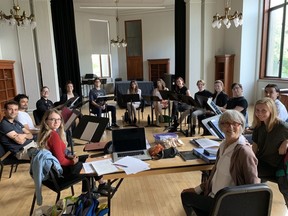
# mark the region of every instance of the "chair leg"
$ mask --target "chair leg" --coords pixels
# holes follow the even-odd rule
[[[73,197],[74,195],[74,188],[75,187],[71,186],[71,191]]]
[[[14,166],[14,165],[15,164],[11,165],[10,174],[9,173],[9,178],[11,178]]]
[[[14,172],[16,172],[18,167],[18,163],[17,165],[16,163]]]
[[[140,123],[140,110],[138,110],[138,123]]]
[[[35,204],[36,198],[36,194],[34,191],[34,194],[31,206],[30,211],[30,216],[33,214]]]
[[[1,180],[4,166],[3,164],[0,164],[0,182]]]
[[[61,191],[60,190],[57,194],[56,200],[55,203],[56,204],[58,200],[59,200],[61,195]]]

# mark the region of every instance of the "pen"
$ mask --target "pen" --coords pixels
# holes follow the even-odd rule
[[[128,166],[119,164],[113,164],[113,165],[125,168],[129,167]]]

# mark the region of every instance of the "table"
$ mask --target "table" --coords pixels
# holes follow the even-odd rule
[[[164,174],[184,172],[193,171],[212,170],[213,164],[207,163],[201,159],[197,159],[188,161],[184,161],[179,155],[174,158],[144,161],[150,164],[150,170],[148,170],[131,175],[127,175],[124,171],[120,170],[117,172],[103,175],[103,179],[108,180],[108,184],[113,185],[111,184],[116,183],[115,189],[113,193],[109,193],[108,200],[109,216],[111,212],[111,200],[124,179],[124,178],[137,177],[151,175]],[[176,148],[180,151],[192,150],[194,146],[188,142],[192,138],[183,137],[185,138],[180,138],[186,145]],[[85,162],[89,162],[100,159],[102,158],[88,158]],[[85,174],[83,169],[80,174]],[[88,175],[96,175],[94,174],[86,174]]]

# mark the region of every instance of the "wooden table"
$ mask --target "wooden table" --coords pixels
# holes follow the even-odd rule
[[[102,177],[107,180],[108,180],[108,184],[113,185],[114,182],[116,184],[115,189],[112,194],[109,192],[108,196],[108,200],[109,216],[111,212],[111,200],[124,179],[126,178],[135,177],[146,176],[151,175],[175,173],[193,171],[197,171],[212,170],[213,164],[207,163],[201,159],[196,159],[194,160],[184,161],[179,155],[174,158],[156,160],[152,160],[144,161],[150,165],[150,170],[143,171],[136,174],[128,175],[123,171],[121,169],[117,172],[106,174]],[[192,137],[186,137],[181,139],[185,144],[181,147],[176,148],[180,151],[192,150],[194,146],[188,142]],[[87,162],[104,159],[103,158],[89,158],[85,161]],[[85,171],[83,170],[80,172],[85,175]],[[96,174],[96,173],[86,175],[92,176]],[[110,157],[112,156],[108,156],[108,158]]]

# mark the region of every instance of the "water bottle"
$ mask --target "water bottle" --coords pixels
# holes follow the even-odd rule
[[[150,124],[150,115],[148,113],[147,122],[149,126]]]

